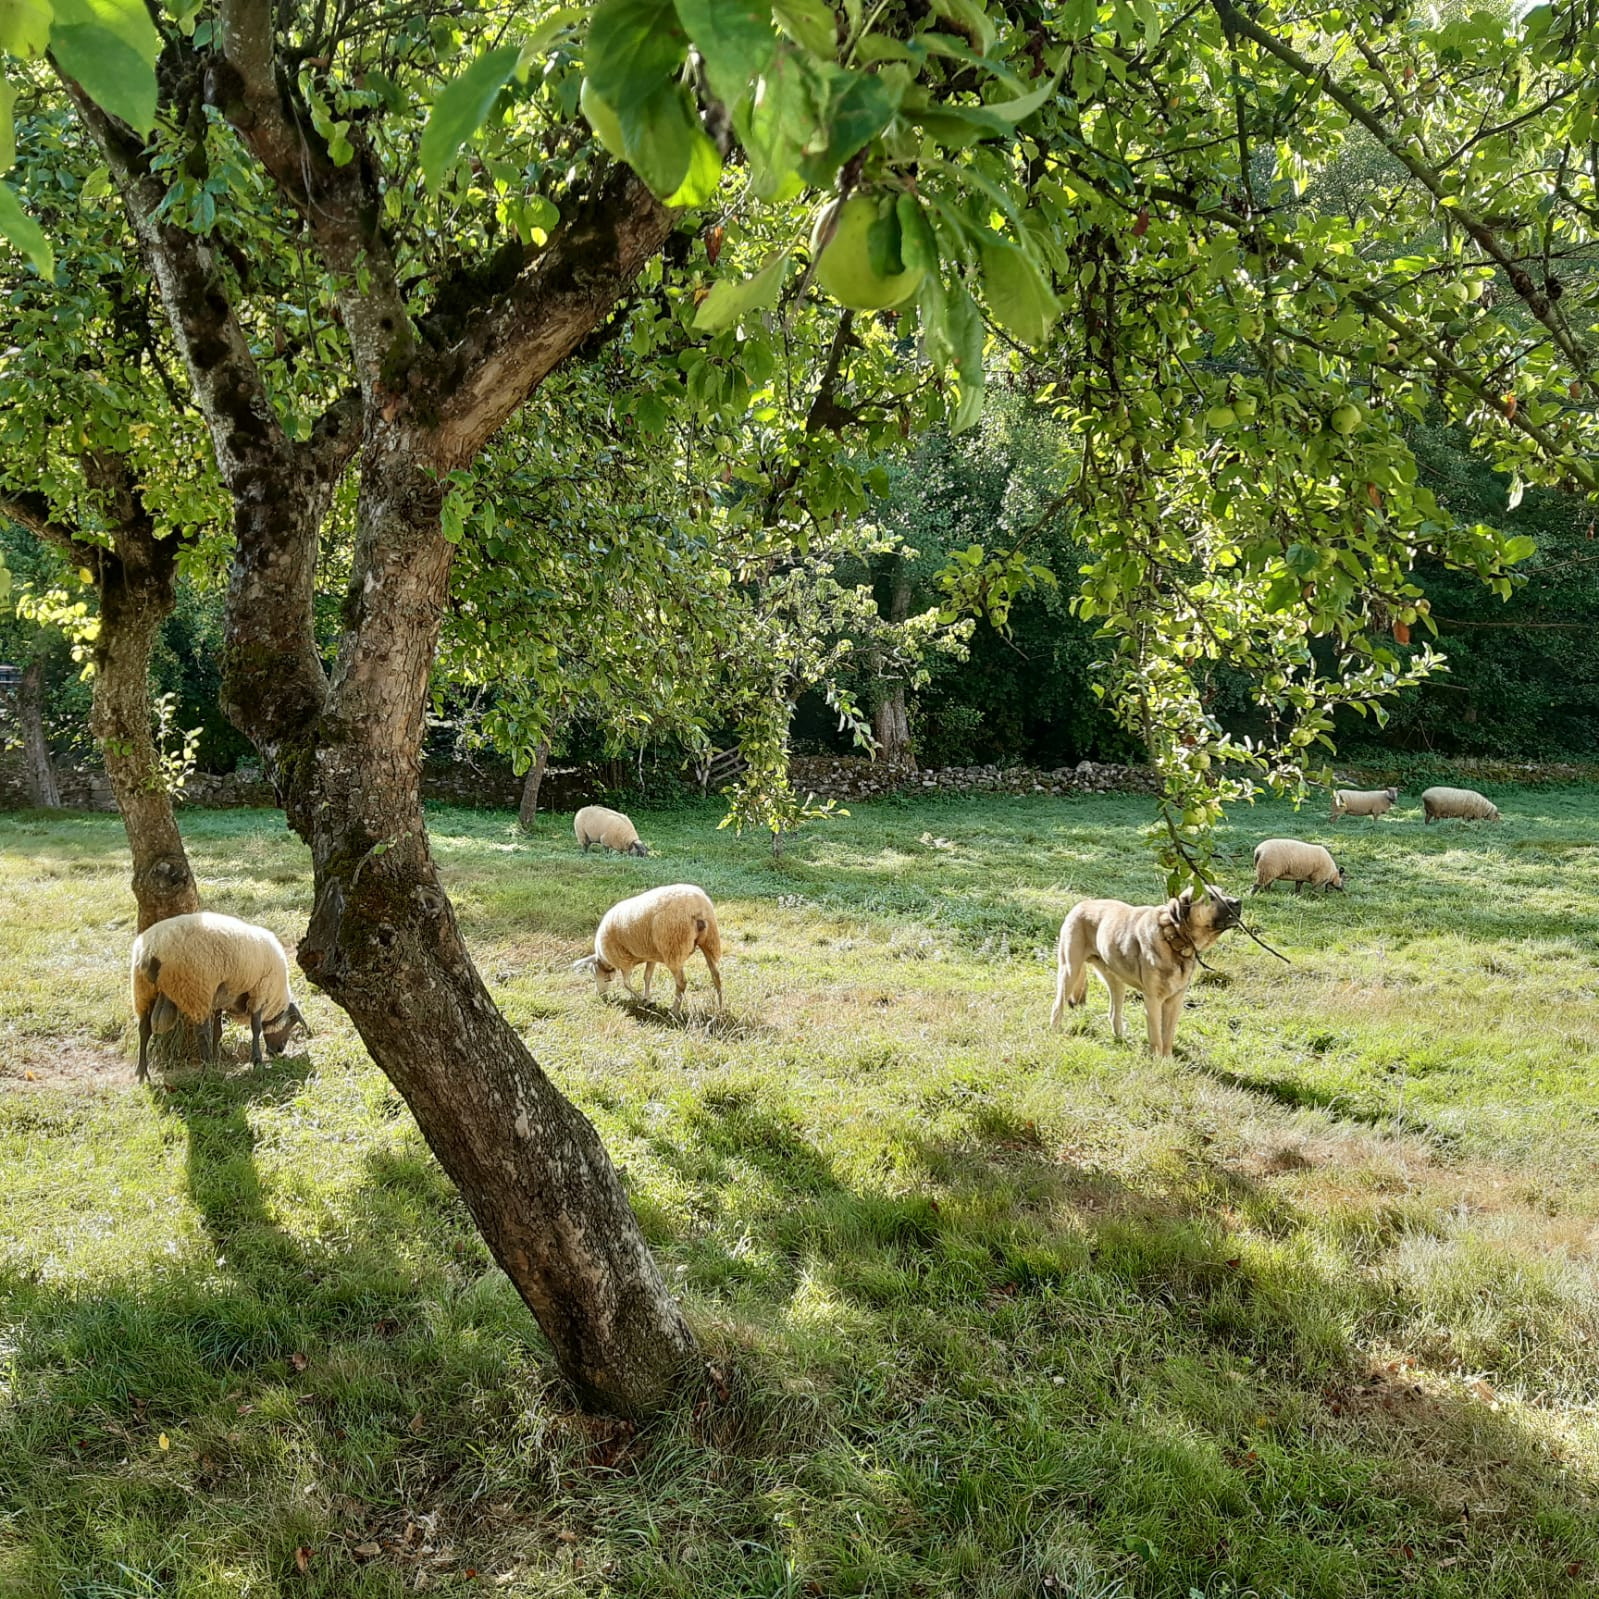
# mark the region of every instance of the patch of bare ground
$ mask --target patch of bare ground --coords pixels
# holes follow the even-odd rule
[[[133,1066],[119,1051],[107,1045],[87,1042],[79,1039],[40,1039],[8,1042],[0,1052],[0,1092],[26,1092],[49,1089],[91,1093],[126,1088],[133,1083]]]

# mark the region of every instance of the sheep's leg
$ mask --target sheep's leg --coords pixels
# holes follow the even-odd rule
[[[147,1011],[138,1018],[139,1051],[136,1081],[143,1082],[148,1080],[147,1050],[152,1028],[150,1011]]]
[[[707,953],[705,957],[710,974],[716,998],[716,1008],[721,1011],[724,1007],[724,1000],[718,962]]]
[[[682,964],[675,967],[670,967],[674,980],[676,989],[672,1010],[674,1016],[681,1017],[683,1010],[683,1005],[686,988],[686,976]]]
[[[624,985],[628,993],[636,1002],[641,1000],[641,996],[634,987],[632,981],[632,966],[625,969],[618,968]]]
[[[1051,1028],[1058,1028],[1067,1000],[1069,978],[1070,974],[1067,962],[1063,959],[1058,959],[1058,972],[1056,996],[1050,1023]]]
[[[264,1065],[262,1046],[262,1011],[258,1008],[250,1011],[250,1019],[252,1035],[251,1060],[254,1068],[260,1070]]]
[[[1304,880],[1295,880],[1294,892],[1297,897],[1302,892],[1304,885]]]
[[[643,999],[647,1004],[650,1000],[655,962],[646,962],[644,970],[643,985]]]

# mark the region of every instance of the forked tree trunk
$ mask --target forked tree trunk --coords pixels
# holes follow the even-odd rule
[[[45,733],[43,714],[44,697],[42,660],[36,656],[24,670],[19,686],[17,701],[18,720],[22,731],[30,802],[36,808],[60,808],[61,801]]]
[[[528,1303],[585,1404],[625,1413],[648,1408],[672,1389],[693,1353],[694,1341],[642,1238],[618,1176],[592,1124],[557,1091],[495,1006],[471,960],[431,856],[418,789],[423,709],[453,548],[440,531],[438,482],[404,441],[368,440],[358,514],[357,571],[370,552],[381,549],[384,580],[351,596],[349,623],[331,685],[318,754],[296,813],[309,819],[317,902],[298,960],[311,979],[349,1013],[374,1059],[407,1099],[423,1135],[460,1190],[491,1250]]]
[[[651,1257],[618,1177],[591,1123],[553,1087],[492,1001],[474,968],[432,861],[419,798],[423,709],[454,549],[440,528],[442,486],[605,317],[670,233],[674,217],[624,168],[609,169],[534,256],[509,246],[453,310],[455,332],[444,345],[420,337],[381,224],[378,153],[335,165],[277,56],[268,0],[220,0],[221,62],[206,67],[207,91],[304,222],[336,283],[358,384],[328,407],[303,443],[286,438],[211,245],[166,216],[167,183],[145,148],[68,82],[68,90],[106,156],[152,271],[233,501],[235,542],[223,667],[224,709],[259,749],[292,825],[311,845],[316,903],[298,958],[307,975],[349,1013],[374,1060],[401,1091],[496,1257],[536,1316],[584,1405],[632,1415],[660,1406],[691,1367],[695,1341]],[[329,684],[317,648],[311,608],[318,529],[355,449],[362,453],[357,531],[338,662]]]
[[[538,809],[539,794],[551,750],[551,739],[546,739],[538,747],[534,761],[529,770],[524,781],[518,815],[518,827],[525,832],[533,832]]]

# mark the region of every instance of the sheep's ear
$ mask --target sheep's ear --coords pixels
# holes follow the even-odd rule
[[[296,1024],[302,1028],[307,1038],[313,1037],[312,1030],[295,1003],[291,1002],[286,1013],[292,1026]]]

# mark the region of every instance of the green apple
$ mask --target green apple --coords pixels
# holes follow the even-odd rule
[[[867,232],[878,219],[880,204],[876,195],[853,195],[841,204],[833,200],[818,213],[810,239],[817,281],[841,305],[856,311],[874,311],[899,305],[914,293],[924,273],[920,267],[881,277],[872,270]],[[817,255],[818,247],[831,217],[838,217],[831,239]]]

